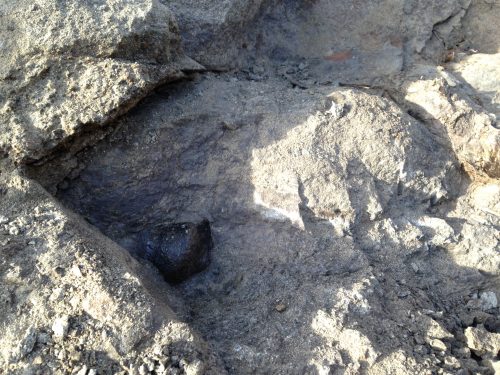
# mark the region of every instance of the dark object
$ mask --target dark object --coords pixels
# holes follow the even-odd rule
[[[204,220],[199,223],[179,223],[156,227],[152,230],[144,231],[141,236],[139,255],[153,263],[159,270],[167,281],[175,283],[181,282],[187,279],[194,274],[203,270],[209,265],[210,259],[210,255],[213,245],[211,233],[210,224],[208,220]]]

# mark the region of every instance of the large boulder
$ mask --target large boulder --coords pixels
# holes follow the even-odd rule
[[[181,52],[176,23],[167,7],[156,0],[117,1],[103,0],[88,2],[83,0],[68,2],[53,0],[33,1],[19,0],[10,0],[0,4],[0,149],[3,154],[9,154],[12,160],[25,162],[39,159],[74,135],[106,124],[118,115],[124,113],[156,85],[182,76],[182,69],[195,69],[199,66],[185,57]]]

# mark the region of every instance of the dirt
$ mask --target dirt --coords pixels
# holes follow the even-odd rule
[[[223,374],[494,374],[500,370],[500,282],[500,131],[498,125],[498,40],[483,36],[499,31],[494,23],[478,23],[477,17],[498,18],[500,4],[494,1],[445,1],[440,8],[411,1],[339,2],[315,1],[198,3],[184,0],[171,2],[172,15],[179,20],[180,39],[187,54],[205,67],[203,71],[179,75],[180,81],[163,85],[151,83],[148,96],[96,134],[78,133],[55,148],[37,148],[43,156],[33,163],[3,161],[0,186],[0,372],[27,374]],[[136,249],[145,233],[154,233],[161,248],[171,246],[158,230],[205,221],[210,223],[213,246],[208,267],[204,253],[191,262],[196,271],[174,282]]]

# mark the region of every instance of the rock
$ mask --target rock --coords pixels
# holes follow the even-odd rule
[[[149,374],[148,367],[144,364],[142,364],[139,368],[138,372],[139,372],[140,375],[145,375]]]
[[[495,119],[478,106],[470,96],[464,91],[450,87],[442,76],[439,69],[428,66],[416,66],[402,86],[405,92],[404,101],[419,118],[427,124],[440,142],[455,151],[457,157],[464,165],[469,174],[474,177],[483,178],[496,178],[500,176],[500,130],[495,125]]]
[[[438,339],[432,339],[428,341],[431,348],[437,351],[443,352],[447,350],[447,348],[446,344],[442,341]]]
[[[9,227],[9,234],[15,236],[19,235],[20,234],[20,230],[17,226],[13,225]]]
[[[155,361],[150,358],[145,358],[144,361],[144,363],[147,367],[150,372],[154,370],[155,366]]]
[[[54,320],[54,321],[52,325],[52,330],[55,338],[58,339],[63,339],[65,336],[68,330],[69,326],[69,317],[67,316],[63,316]]]
[[[315,77],[322,80],[336,76],[340,78],[353,77],[358,78],[377,77],[402,71],[404,58],[412,60],[413,56],[421,52],[432,37],[435,24],[448,27],[440,32],[445,39],[455,24],[459,23],[471,0],[452,1],[448,0],[441,2],[439,7],[430,1],[378,0],[366,7],[353,7],[351,3],[320,1],[308,1],[296,3],[290,6],[278,1],[248,0],[230,0],[223,2],[204,0],[196,2],[188,0],[175,0],[168,3],[178,20],[186,51],[199,62],[213,68],[245,66],[245,57],[273,60],[279,63],[294,62],[301,69],[309,67]]]
[[[85,365],[83,365],[80,370],[79,369],[77,373],[75,374],[78,375],[89,375],[87,374],[88,370],[88,367]]]
[[[500,119],[500,95],[498,94],[500,89],[500,53],[492,54],[483,54],[479,53],[464,57],[464,58],[449,67],[473,88],[474,88],[480,97],[482,103],[486,110],[496,115],[497,119]]]
[[[437,321],[427,316],[421,316],[418,320],[422,328],[426,330],[426,339],[428,342],[433,339],[448,340],[453,339],[454,336],[447,330]]]
[[[446,356],[444,359],[444,363],[446,367],[454,369],[456,369],[460,368],[460,361],[456,358],[452,356]]]
[[[498,40],[497,36],[500,32],[500,26],[498,22],[498,3],[494,0],[486,0],[484,1],[472,1],[465,17],[462,23],[462,27],[469,49],[477,51],[481,53],[492,54],[498,53]]]
[[[499,374],[500,372],[500,361],[495,359],[487,359],[482,361],[484,365],[490,369],[493,373],[494,374]]]
[[[500,183],[491,183],[489,184],[481,185],[474,189],[472,198],[476,207],[477,207],[483,211],[500,217],[500,201],[498,198],[500,195]]]
[[[499,330],[493,307],[485,312],[479,306],[494,306],[492,295],[477,295],[477,310],[463,304],[477,290],[485,290],[498,274],[498,190],[491,179],[484,188],[471,185],[461,166],[485,179],[494,176],[496,143],[493,117],[483,110],[484,96],[454,73],[434,67],[435,76],[407,76],[412,63],[454,45],[470,0],[279,1],[275,0],[75,0],[0,1],[0,158],[10,157],[19,167],[0,159],[0,215],[13,219],[20,232],[14,238],[6,224],[0,234],[0,368],[10,373],[83,373],[165,373],[174,374],[333,373],[415,374],[459,372],[456,359],[446,353],[466,342],[460,319],[474,327],[483,323],[487,334]],[[196,57],[224,70],[240,66],[253,67],[248,71],[211,71],[151,92],[156,85],[181,76],[192,64],[182,58],[176,23],[166,7],[173,6],[186,46]],[[11,346],[23,341],[26,328],[35,322],[42,329],[53,328],[54,341],[40,337],[29,355],[9,364]],[[490,360],[464,350],[462,368],[487,374]],[[211,254],[214,263],[204,274],[172,287],[149,264],[154,263],[166,277],[180,282],[207,266]],[[216,229],[217,251],[213,251],[210,225],[199,221],[208,216]],[[128,115],[118,117],[150,91],[150,96]],[[417,88],[417,93],[399,90],[400,79]],[[24,176],[32,176],[64,202],[64,207],[35,181]],[[459,57],[469,40],[462,40],[454,52]],[[486,69],[493,83],[494,66],[477,64]],[[125,249],[150,261],[134,259]]]
[[[493,309],[498,307],[498,302],[496,294],[492,291],[487,291],[489,292],[482,292],[479,299],[481,304],[480,305],[483,311],[484,310],[488,310]]]
[[[16,0],[3,5],[0,21],[0,38],[3,42],[0,57],[0,152],[7,153],[15,162],[25,162],[39,159],[74,135],[104,125],[133,106],[156,85],[182,76],[181,70],[199,67],[184,56],[181,51],[176,25],[168,8],[157,0],[122,1],[97,0],[90,3],[80,0],[67,4],[54,0],[44,0],[34,5],[30,0]]]
[[[439,218],[427,216],[423,216],[411,221],[421,229],[426,235],[429,239],[429,243],[435,246],[440,246],[444,247],[454,241],[455,234],[453,228],[444,220]]]
[[[477,356],[483,357],[495,357],[498,353],[500,349],[500,333],[493,333],[486,331],[482,325],[477,326],[479,327],[469,327],[465,330],[465,334],[467,345]]]
[[[333,101],[331,102],[331,106],[325,113],[329,116],[331,116],[333,120],[336,120],[343,116],[345,110],[345,106],[343,105],[338,105]]]
[[[479,298],[476,296],[472,299],[468,301],[467,306],[474,309],[479,309],[483,311],[487,311],[498,307],[498,301],[495,292],[491,291],[482,292]]]
[[[190,223],[179,223],[159,226],[144,232],[140,236],[140,247],[137,251],[138,255],[148,260],[154,264],[168,281],[173,282],[180,282],[185,280],[194,274],[202,271],[209,265],[210,259],[210,254],[213,244],[209,220],[204,220],[198,224]]]
[[[283,303],[278,303],[275,307],[275,309],[276,311],[282,313],[280,312],[284,312],[287,308],[287,306]]]
[[[37,335],[36,331],[34,327],[30,327],[25,333],[24,336],[17,346],[12,349],[11,356],[11,360],[16,362],[20,360],[32,352],[37,340]]]
[[[207,66],[218,68],[226,66],[237,66],[241,61],[238,57],[238,52],[244,49],[245,41],[243,37],[244,27],[250,24],[261,8],[262,0],[233,0],[222,2],[218,2],[210,0],[202,0],[194,2],[190,0],[175,0],[169,2],[169,6],[179,21],[179,27],[187,53],[201,63]]]

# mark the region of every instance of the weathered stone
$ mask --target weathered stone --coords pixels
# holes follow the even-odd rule
[[[475,327],[468,327],[465,331],[465,336],[467,341],[467,345],[476,355],[481,356],[489,357],[493,358],[497,355],[500,349],[500,333],[493,333],[486,331],[485,327],[481,326]]]
[[[67,333],[69,325],[68,316],[65,316],[55,319],[52,325],[52,330],[55,338],[59,339],[63,339]]]
[[[404,99],[410,107],[412,112],[420,119],[427,123],[431,130],[441,142],[454,150],[458,158],[468,172],[474,177],[489,177],[496,178],[500,177],[500,129],[496,127],[496,120],[476,104],[472,100],[464,91],[456,92],[447,83],[441,74],[442,69],[437,69],[427,66],[420,66],[413,71],[403,86],[405,93]]]
[[[25,0],[11,0],[0,4],[0,151],[16,162],[25,162],[40,159],[56,147],[68,141],[77,134],[91,131],[106,124],[129,109],[157,85],[182,76],[182,69],[195,69],[200,67],[183,56],[175,23],[167,7],[156,0],[117,1],[98,0],[91,3],[81,0],[68,3],[52,0],[34,2]]]

